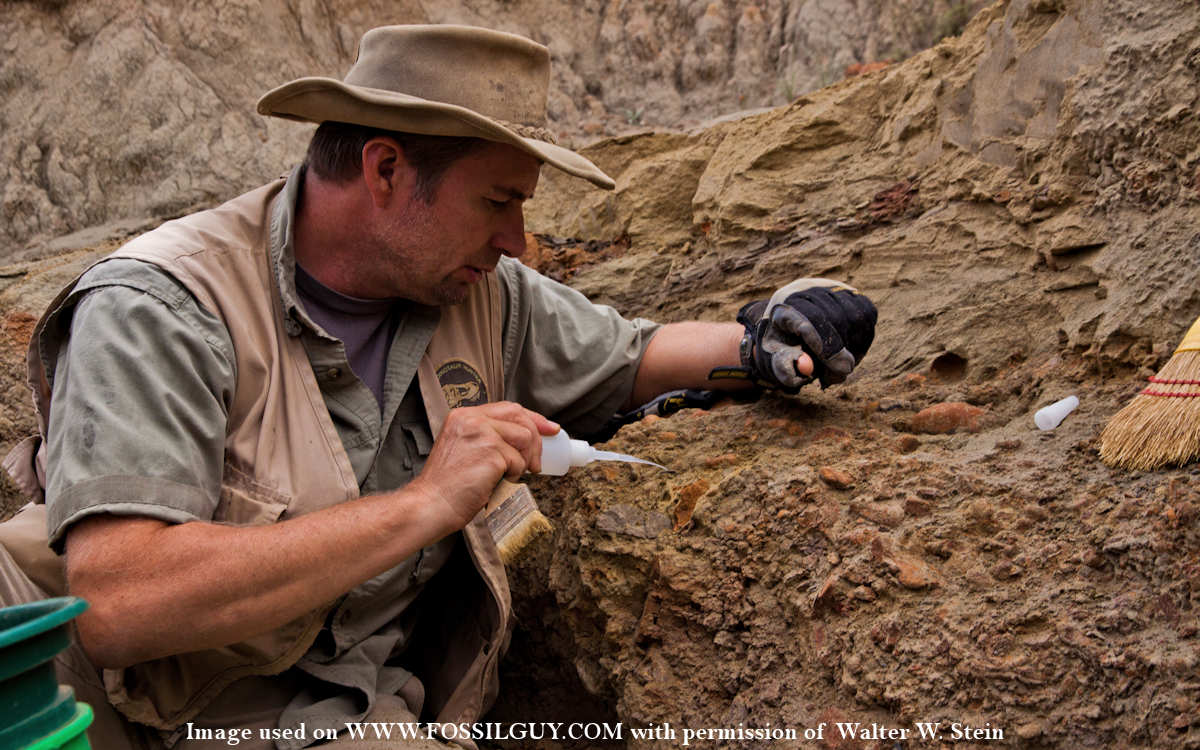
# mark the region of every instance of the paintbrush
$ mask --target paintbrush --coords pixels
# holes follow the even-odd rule
[[[528,488],[524,485],[501,480],[485,508],[487,525],[497,546],[503,563],[508,566],[529,543],[538,537],[553,530],[552,524],[539,510]]]

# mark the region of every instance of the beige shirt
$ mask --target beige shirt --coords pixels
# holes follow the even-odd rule
[[[223,463],[224,426],[237,375],[228,331],[179,284],[154,266],[133,260],[113,260],[84,275],[65,353],[60,356],[53,383],[54,403],[48,434],[47,502],[52,542],[59,545],[69,524],[93,513],[124,513],[176,522],[211,519],[216,508]],[[498,270],[505,310],[503,343],[506,396],[552,417],[576,433],[598,428],[629,396],[639,360],[656,326],[644,320],[626,321],[609,308],[594,306],[580,295],[506,258]],[[300,336],[363,494],[401,487],[419,472],[433,442],[415,382],[416,367],[437,325],[439,310],[414,304],[406,311],[390,348],[382,402],[352,373],[342,343],[315,324],[297,302],[290,230],[272,249],[288,331]],[[288,718],[316,725],[353,719],[376,692],[395,692],[408,676],[404,670],[374,666],[401,649],[412,622],[379,622],[372,633],[346,633],[333,621],[297,668],[341,689],[296,698]],[[410,582],[396,589],[410,603],[447,558],[452,541],[429,547],[382,576]],[[94,488],[122,477],[137,491],[123,497],[106,496]],[[289,228],[300,184],[294,172],[285,191]]]

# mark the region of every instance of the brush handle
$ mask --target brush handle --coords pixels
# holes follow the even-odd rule
[[[1186,351],[1200,351],[1200,318],[1198,318],[1189,329],[1182,341],[1175,351],[1175,353]]]

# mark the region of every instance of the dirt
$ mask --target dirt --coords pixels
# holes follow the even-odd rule
[[[676,472],[602,465],[538,487],[544,510],[561,521],[554,541],[523,562],[514,580],[522,595],[521,621],[532,623],[553,610],[536,662],[572,662],[586,689],[611,701],[626,725],[816,727],[833,710],[840,720],[912,728],[915,722],[956,722],[1004,730],[1002,746],[1127,747],[1195,746],[1199,699],[1196,596],[1200,589],[1200,469],[1194,467],[1132,476],[1098,462],[1096,437],[1104,422],[1132,394],[1129,385],[1098,386],[1091,362],[1071,357],[1057,361],[1016,360],[1001,372],[951,382],[900,378],[696,411],[625,428],[612,447],[665,464]],[[916,448],[904,447],[906,423],[918,410],[962,395],[991,412],[991,427],[976,433],[916,436]],[[1049,393],[1087,392],[1083,405],[1056,430],[1042,433],[1032,424],[1032,411]],[[628,747],[675,747],[665,741],[630,743]],[[510,664],[532,658],[518,646]],[[862,742],[853,747],[892,747],[892,743]],[[683,525],[679,509],[694,504]],[[771,747],[811,747],[803,741]]]
[[[983,9],[957,38],[763,111],[739,114],[702,127],[614,134],[584,149],[618,181],[614,193],[599,193],[547,172],[528,208],[528,262],[632,317],[731,320],[738,307],[799,276],[831,276],[850,282],[877,301],[881,318],[874,347],[846,385],[693,411],[625,427],[606,447],[659,462],[674,472],[606,463],[531,484],[557,532],[529,550],[512,572],[518,623],[493,721],[620,721],[625,739],[570,747],[676,748],[680,739],[633,739],[629,727],[790,728],[802,733],[795,742],[709,741],[704,747],[1200,747],[1200,465],[1130,473],[1109,468],[1097,458],[1100,430],[1164,363],[1200,309],[1200,129],[1195,82],[1200,66],[1200,7],[1168,0],[1010,0]],[[123,224],[44,246],[52,260],[0,267],[0,384],[7,396],[0,437],[10,441],[32,426],[19,384],[21,339],[53,289],[99,252],[101,238],[135,230]],[[611,3],[633,48],[654,41],[661,8]],[[1052,432],[1035,429],[1033,412],[1072,393],[1081,405]],[[831,722],[859,722],[912,732],[908,738],[842,739]],[[767,18],[813,19],[822,3],[765,4]],[[954,721],[1004,738],[950,741]],[[915,738],[916,722],[942,722],[943,743]],[[714,3],[688,18],[694,24],[730,8]],[[824,740],[802,739],[824,722]],[[657,81],[654,67],[631,80]]]
[[[1194,183],[1200,128],[1192,112],[1200,13],[1169,3],[1010,2],[980,13],[962,36],[899,64],[807,95],[791,105],[685,135],[661,133],[616,138],[590,146],[588,154],[620,176],[615,194],[586,195],[551,177],[554,199],[531,206],[531,227],[589,241],[629,237],[623,256],[576,272],[572,285],[629,313],[661,318],[731,319],[738,306],[801,274],[843,278],[871,295],[881,309],[877,342],[849,386],[691,413],[623,429],[610,447],[665,464],[676,474],[604,466],[539,486],[539,498],[561,525],[552,545],[535,551],[516,576],[526,623],[555,614],[509,657],[517,682],[529,674],[520,666],[551,653],[575,668],[563,692],[600,698],[629,726],[817,728],[821,722],[871,722],[914,733],[916,722],[942,722],[946,747],[1200,747],[1197,518],[1200,471],[1195,464],[1149,472],[1112,470],[1097,459],[1099,432],[1159,368],[1200,310],[1199,205]],[[939,746],[915,737],[844,740],[772,742],[773,747]],[[1074,392],[1082,404],[1053,432],[1035,429],[1035,410]],[[556,707],[517,691],[503,708],[510,715],[570,715],[575,700]],[[949,741],[952,722],[1003,732],[1003,739]],[[680,740],[626,740],[629,747],[674,747]],[[755,747],[768,743],[727,741],[706,746]]]

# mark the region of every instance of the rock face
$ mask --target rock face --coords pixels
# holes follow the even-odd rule
[[[663,317],[719,315],[730,318],[747,293],[762,294],[795,275],[840,277],[869,290],[881,309],[880,337],[869,361],[875,371],[891,375],[946,357],[969,369],[1000,366],[1012,354],[1068,348],[1089,353],[1099,363],[1138,362],[1153,355],[1150,345],[1173,346],[1200,306],[1197,278],[1198,122],[1192,114],[1195,20],[1189,8],[1169,8],[1177,32],[1156,20],[1144,39],[1112,34],[1128,18],[1118,7],[1016,1],[979,14],[966,34],[883,71],[823,89],[783,107],[686,135],[650,133],[612,139],[589,147],[587,154],[619,178],[614,193],[590,192],[548,173],[528,218],[534,232],[629,244],[624,277],[588,268],[573,276],[574,285],[627,311]]]
[[[469,23],[522,33],[552,48],[554,76],[549,116],[564,136],[610,133],[636,126],[680,124],[748,108],[776,104],[841,77],[846,66],[887,57],[897,59],[957,29],[983,0],[896,0],[862,9],[852,0],[681,2],[675,5],[554,0],[494,0],[465,4],[353,0],[332,5],[308,0],[228,0],[183,7],[160,0],[6,2],[0,26],[0,258],[17,259],[28,243],[123,218],[170,217],[197,205],[218,202],[270,179],[300,157],[311,128],[257,116],[253,102],[269,89],[300,75],[343,76],[356,55],[357,40],[367,28],[388,23]]]
[[[600,194],[547,171],[529,210],[531,261],[632,316],[730,319],[738,306],[797,276],[834,276],[853,283],[879,303],[880,323],[874,347],[849,384],[644,422],[624,428],[609,446],[676,469],[600,465],[532,484],[557,533],[532,547],[512,572],[519,622],[495,721],[621,721],[627,748],[676,748],[678,740],[633,739],[627,729],[669,722],[675,727],[815,728],[826,721],[827,747],[893,747],[894,741],[844,740],[831,722],[873,722],[917,736],[915,722],[937,722],[949,742],[953,723],[1004,733],[986,746],[1091,747],[1200,747],[1200,530],[1200,468],[1132,475],[1107,469],[1096,458],[1099,429],[1164,361],[1200,309],[1200,123],[1195,113],[1200,62],[1200,6],[1168,0],[1009,0],[982,10],[962,34],[903,62],[806,94],[784,106],[684,132],[641,132],[598,140],[586,152],[618,179],[617,191]],[[706,71],[725,71],[728,82],[770,78],[803,56],[786,31],[849,34],[857,3],[684,3],[674,17],[652,4],[475,3],[437,20],[540,9],[548,28],[574,13],[581,36],[648,67],[588,68],[592,48],[565,34],[555,53],[578,76],[606,82],[590,95],[615,112],[625,105],[612,82],[624,74],[646,90],[710,92]],[[318,7],[278,6],[278,39],[312,40],[312,58],[247,70],[246,101],[169,114],[209,162],[226,170],[221,182],[162,191],[172,210],[218,194],[289,154],[274,126],[225,119],[274,82],[321,64],[340,71],[358,27],[382,9],[355,5],[344,33]],[[100,203],[47,204],[34,212],[48,223],[21,232],[52,232],[121,217],[103,163],[125,176],[130,196],[201,171],[196,152],[131,134],[129,154],[154,142],[167,156],[122,162],[124,150],[69,148],[52,126],[51,107],[20,117],[1,104],[5,128],[44,128],[2,143],[10,171],[3,195],[36,195],[69,171]],[[0,388],[8,395],[0,435],[7,442],[30,427],[17,359],[49,291],[106,248],[97,239],[136,230],[133,222],[54,240],[52,260],[0,267]],[[149,46],[204,38],[247,21],[180,31],[178,21],[134,24],[139,12],[10,3],[1,24],[41,25],[47,57],[74,26],[99,13],[72,50],[138,29]],[[1033,410],[1074,392],[1081,406],[1054,431],[1036,431]],[[265,131],[259,167],[233,157],[244,152],[211,134]],[[954,405],[955,432],[913,430],[915,416]],[[58,70],[43,63],[5,61],[4,84],[23,93],[35,69]],[[590,99],[558,100],[558,122],[589,116]],[[89,117],[116,125],[112,108],[82,102]],[[675,28],[689,29],[688,40],[665,50]],[[515,16],[495,15],[501,26],[523,31]],[[900,18],[901,10],[874,9],[871,18]],[[868,58],[888,56],[878,35]],[[235,13],[229,2],[204,12]],[[802,739],[771,747],[812,747]]]
[[[1003,730],[1005,743],[1060,747],[1200,745],[1197,544],[1198,468],[1133,475],[1108,470],[1095,457],[1098,431],[1166,358],[1200,310],[1200,126],[1195,115],[1200,9],[1175,3],[1012,1],[982,11],[963,34],[896,66],[806,95],[790,105],[684,135],[650,133],[598,142],[587,153],[618,178],[614,194],[585,193],[549,174],[530,213],[534,233],[567,236],[605,250],[571,277],[571,284],[626,311],[657,318],[731,318],[737,306],[799,275],[843,278],[872,296],[881,310],[877,339],[854,384],[627,427],[612,447],[673,467],[677,474],[598,468],[539,488],[561,528],[554,544],[527,562],[517,583],[529,607],[556,607],[553,631],[531,634],[510,662],[514,677],[526,676],[522,654],[557,649],[587,689],[604,698],[628,726],[667,722],[680,727],[816,727],[821,722],[874,722],[916,733],[915,721]],[[599,523],[600,514],[620,503],[627,518],[673,517],[687,487],[711,487],[691,508],[689,525],[646,538],[645,524]],[[1073,392],[1083,405],[1054,432],[1038,434],[1032,411]],[[955,435],[908,434],[949,405],[963,418]],[[630,747],[672,747],[671,741],[632,740]],[[859,740],[827,746],[891,747]]]

